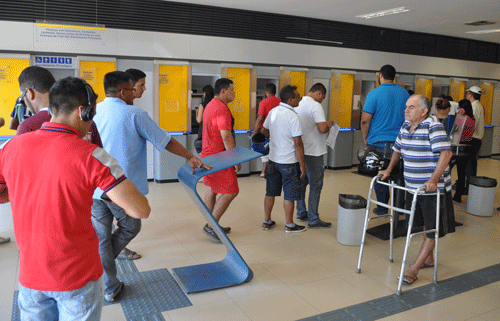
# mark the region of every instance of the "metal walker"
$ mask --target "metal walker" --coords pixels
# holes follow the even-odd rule
[[[382,175],[378,175],[372,179],[369,190],[363,233],[359,257],[356,273],[361,273],[361,265],[367,230],[369,221],[378,218],[389,217],[390,221],[390,241],[389,262],[393,264],[393,232],[394,210],[410,215],[404,253],[402,262],[397,291],[396,294],[400,296],[402,285],[404,272],[407,258],[408,250],[412,237],[416,235],[431,233],[434,233],[435,237],[434,260],[434,274],[433,283],[437,284],[438,250],[438,242],[440,218],[440,193],[438,188],[436,192],[428,193],[424,193],[426,187],[423,185],[416,190],[409,189],[395,184],[394,182],[389,183],[378,180],[382,177]],[[436,228],[431,230],[422,231],[422,232],[411,233],[412,229],[417,197],[418,195],[427,196],[437,195],[436,206]],[[400,189],[414,194],[410,210],[400,208],[393,206],[394,194],[394,188]],[[373,191],[375,182],[390,187],[391,196],[390,197],[390,205],[377,201],[372,199]],[[391,211],[387,214],[379,215],[375,217],[369,217],[371,203],[388,208]]]

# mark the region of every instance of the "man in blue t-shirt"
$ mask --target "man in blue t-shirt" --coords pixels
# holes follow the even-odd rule
[[[384,65],[380,70],[378,77],[380,85],[369,93],[364,104],[361,122],[361,128],[364,144],[374,150],[384,158],[391,159],[392,148],[405,118],[405,104],[409,97],[408,91],[394,83],[396,72],[395,68],[390,65]],[[389,199],[388,187],[376,184],[375,189],[378,201],[387,203]],[[375,210],[375,214],[387,214],[387,208],[378,206]],[[392,172],[395,174],[400,170],[396,170]]]

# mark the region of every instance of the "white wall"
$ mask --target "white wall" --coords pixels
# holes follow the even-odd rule
[[[429,57],[353,49],[262,41],[156,32],[137,31],[106,28],[102,42],[87,40],[50,40],[38,41],[36,36],[36,25],[31,23],[0,21],[0,30],[11,30],[0,35],[1,49],[5,51],[40,52],[87,55],[85,54],[120,56],[165,58],[191,60],[206,60],[220,62],[237,62],[320,67],[332,68],[377,70],[384,64],[391,63],[400,72],[477,78],[500,79],[500,69],[498,64]]]

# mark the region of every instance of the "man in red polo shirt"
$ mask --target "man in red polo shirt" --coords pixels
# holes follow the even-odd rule
[[[150,211],[148,201],[125,176],[117,161],[101,148],[82,139],[89,131],[95,111],[96,96],[89,84],[78,78],[69,77],[56,82],[52,87],[49,95],[52,117],[51,122],[44,123],[40,130],[17,136],[0,146],[0,203],[11,203],[16,240],[20,251],[19,290],[18,303],[21,313],[21,320],[100,320],[103,301],[102,267],[98,249],[99,241],[91,221],[92,195],[97,187],[103,189],[111,200],[125,210],[128,215],[137,218],[148,218]],[[23,170],[19,170],[19,164],[23,164]]]
[[[259,104],[258,116],[256,120],[252,136],[256,134],[259,130],[262,131],[262,126],[267,116],[272,109],[280,104],[281,100],[275,96],[276,94],[276,85],[270,83],[265,86],[265,93],[266,99],[262,100]],[[265,180],[265,174],[269,160],[268,156],[262,156],[261,159],[263,163],[263,168],[260,175],[261,179]]]
[[[221,78],[216,81],[214,89],[215,96],[205,108],[203,119],[203,136],[201,157],[205,157],[231,149],[236,147],[234,135],[234,120],[227,105],[234,100],[235,94],[232,80],[225,78]],[[204,184],[210,187],[205,196],[205,204],[218,222],[227,209],[234,198],[238,195],[239,189],[236,174],[241,168],[241,164],[209,175],[204,177]],[[206,234],[218,240],[218,237],[210,226],[206,224],[203,229]],[[223,226],[224,233],[229,233],[231,228]],[[217,198],[218,193],[222,195]]]

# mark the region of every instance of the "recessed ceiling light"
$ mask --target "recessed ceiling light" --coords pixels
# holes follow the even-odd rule
[[[484,30],[472,31],[468,31],[465,33],[474,34],[486,34],[500,32],[500,29],[488,29]]]
[[[372,13],[361,15],[356,16],[356,18],[360,18],[367,19],[382,17],[383,16],[397,14],[406,12],[411,11],[411,10],[404,7],[397,7],[399,8],[387,9],[389,10],[380,11]]]

